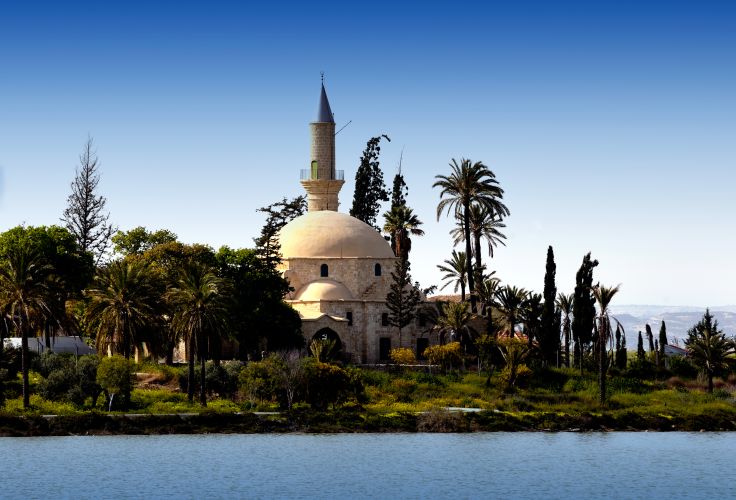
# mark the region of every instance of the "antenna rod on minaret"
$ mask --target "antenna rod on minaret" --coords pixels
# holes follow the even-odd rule
[[[352,121],[353,120],[350,120],[334,134],[336,136],[338,134],[349,125]]]
[[[403,156],[404,148],[406,146],[402,146],[402,150],[401,150],[398,168],[398,174],[401,175],[402,167]]]

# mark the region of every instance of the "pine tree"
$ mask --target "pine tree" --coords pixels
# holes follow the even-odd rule
[[[284,198],[279,202],[257,209],[258,212],[262,212],[267,214],[266,222],[261,230],[261,234],[258,238],[254,238],[257,253],[270,267],[274,268],[280,261],[280,247],[278,239],[278,233],[286,224],[295,218],[305,213],[307,209],[307,204],[305,196],[300,196],[290,200]]]
[[[412,322],[415,317],[416,309],[421,299],[418,284],[412,284],[411,280],[410,269],[410,262],[406,259],[397,259],[391,277],[391,282],[389,291],[386,297],[386,305],[389,310],[388,321],[390,325],[398,328],[399,334],[399,347],[401,347],[402,337],[402,329]]]
[[[352,208],[348,214],[380,230],[376,223],[376,219],[380,209],[380,202],[389,200],[378,158],[380,153],[380,142],[383,137],[390,142],[390,138],[386,135],[370,138],[360,160],[360,165],[357,170],[355,178],[355,188]]]
[[[637,358],[639,362],[643,362],[645,359],[645,355],[643,338],[642,333],[643,332],[639,331],[638,336],[637,354]]]
[[[543,295],[544,301],[541,317],[541,334],[538,339],[541,352],[544,358],[548,364],[556,364],[560,345],[560,315],[556,313],[556,301],[557,291],[555,282],[556,268],[554,257],[553,247],[549,245],[547,255]]]
[[[593,329],[595,317],[595,299],[592,293],[593,281],[593,270],[598,264],[598,260],[591,260],[591,255],[589,252],[583,259],[581,266],[576,275],[576,285],[574,293],[572,330],[575,343],[575,355],[582,372],[583,366],[582,359],[585,351],[593,339]]]
[[[67,207],[64,211],[61,220],[65,223],[66,227],[74,236],[82,252],[89,252],[95,257],[95,263],[99,263],[109,249],[111,237],[117,230],[109,221],[109,212],[105,211],[106,201],[105,197],[96,193],[100,181],[99,164],[92,138],[89,137],[79,157],[80,165],[76,170],[74,180],[71,184],[72,191],[67,200]]]

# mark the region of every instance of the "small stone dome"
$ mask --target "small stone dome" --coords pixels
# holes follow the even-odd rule
[[[329,210],[309,212],[294,219],[281,229],[279,238],[283,259],[298,258],[336,258],[351,257],[374,258],[394,258],[393,252],[387,241],[373,228],[360,220],[345,214]]]
[[[352,294],[343,284],[331,279],[321,279],[310,282],[298,290],[295,296],[295,300],[307,301],[334,300],[353,300]]]

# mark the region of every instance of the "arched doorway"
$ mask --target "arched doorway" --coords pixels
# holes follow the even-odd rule
[[[342,343],[337,333],[331,329],[326,327],[319,330],[313,335],[312,340],[325,341],[331,341],[332,345],[328,352],[323,352],[320,357],[323,361],[329,359],[339,359],[342,354]]]

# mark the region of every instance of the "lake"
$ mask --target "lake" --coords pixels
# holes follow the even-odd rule
[[[238,497],[271,498],[691,498],[735,498],[736,492],[732,475],[736,453],[736,433],[485,433],[463,434],[349,434],[319,435],[290,434],[0,438],[2,465],[0,498],[227,498]]]

